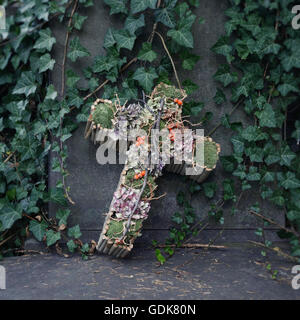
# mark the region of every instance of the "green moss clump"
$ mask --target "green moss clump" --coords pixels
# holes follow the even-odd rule
[[[135,180],[134,178],[135,172],[133,169],[129,169],[126,174],[125,180],[125,184],[129,187],[130,187],[134,189],[141,189],[143,185],[144,179],[144,178],[139,179]],[[149,175],[147,179],[147,183],[143,193],[142,196],[143,197],[149,197],[151,194],[151,190],[152,190],[153,191],[157,186],[157,185],[154,180],[153,176]],[[151,187],[151,189],[150,190],[150,185]]]
[[[114,118],[114,114],[113,105],[106,103],[99,103],[95,108],[92,115],[93,119],[93,120],[97,125],[100,124],[102,128],[112,129],[112,119]]]
[[[213,141],[205,140],[204,143],[204,166],[210,169],[214,169],[218,160],[218,148],[217,144]]]
[[[155,89],[155,95],[153,96],[159,96],[173,99],[176,98],[181,99],[182,97],[182,91],[174,86],[163,83],[160,83]]]
[[[119,238],[122,236],[124,229],[124,224],[125,220],[110,220],[109,225],[109,227],[106,233],[106,236],[111,239]],[[130,229],[127,234],[127,236],[131,237],[135,237],[136,236],[138,231],[141,229],[142,225],[142,220],[132,220],[136,223],[135,224],[131,224]]]

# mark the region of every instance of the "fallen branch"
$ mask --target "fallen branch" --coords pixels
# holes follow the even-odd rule
[[[34,250],[15,250],[15,253],[30,254],[38,254],[43,255],[47,253],[45,253],[40,251]]]
[[[275,221],[260,214],[252,210],[249,210],[249,214],[250,213],[270,223],[271,224],[275,225],[281,229],[282,229],[287,232],[290,233],[294,234],[295,236],[300,237],[300,234],[295,230],[293,230],[281,225]]]
[[[257,241],[248,240],[248,242],[253,244],[264,248],[272,251],[276,253],[280,256],[282,256],[291,260],[294,262],[298,262],[298,260],[297,258],[290,255],[284,252],[278,247],[269,247],[262,243],[256,242]]]
[[[174,245],[176,244],[168,245],[163,244],[154,246],[160,248],[165,248],[169,247],[174,248],[205,248],[210,249],[208,248],[221,249],[227,249],[227,247],[222,245],[212,245],[208,244],[190,243],[185,243],[179,246]]]

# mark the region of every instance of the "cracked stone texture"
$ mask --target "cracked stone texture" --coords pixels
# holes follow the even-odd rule
[[[96,299],[114,300],[118,299],[159,300],[167,299],[192,300],[234,299],[241,300],[272,300],[276,299],[300,300],[300,290],[294,290],[291,285],[292,276],[291,269],[296,264],[271,253],[265,258],[260,255],[261,249],[245,244],[228,245],[226,249],[180,249],[176,251],[175,256],[167,261],[165,265],[159,267],[156,261],[153,249],[136,250],[131,254],[130,258],[119,260],[106,256],[95,255],[87,261],[83,261],[78,255],[68,258],[64,258],[55,254],[47,253],[40,255],[30,255],[8,258],[0,262],[6,269],[7,277],[6,290],[0,290],[0,300],[13,299],[19,300],[44,299],[52,300],[57,299],[75,300]],[[272,279],[271,272],[266,269],[267,263],[271,263],[272,270],[278,272],[276,279]]]
[[[101,230],[104,219],[104,214],[107,210],[118,182],[120,173],[122,169],[122,165],[99,165],[96,161],[96,147],[90,142],[83,138],[84,125],[82,125],[67,142],[69,157],[67,165],[70,174],[66,180],[71,189],[70,194],[76,204],[71,207],[72,214],[71,225],[79,223],[84,232]],[[195,10],[196,15],[205,19],[205,23],[194,25],[195,52],[202,57],[193,71],[178,70],[181,81],[189,78],[199,85],[199,90],[191,96],[206,103],[203,112],[209,111],[213,112],[213,118],[208,125],[204,127],[206,135],[219,122],[222,115],[231,110],[232,106],[229,102],[218,107],[213,100],[217,85],[213,78],[219,64],[225,62],[223,58],[216,55],[210,49],[216,41],[220,35],[224,34],[224,28],[226,1],[212,0],[210,1],[200,1],[200,7]],[[105,33],[109,27],[117,28],[123,26],[118,16],[110,16],[108,8],[104,6],[100,0],[96,5],[90,8],[80,9],[80,13],[88,16],[83,29],[78,34],[81,42],[91,53],[91,57],[80,59],[75,63],[68,62],[66,68],[73,68],[78,74],[82,74],[82,69],[90,64],[96,55],[104,53],[102,46]],[[172,224],[171,217],[174,212],[180,210],[176,203],[176,193],[181,190],[186,191],[188,186],[183,177],[168,173],[159,179],[159,187],[157,195],[167,192],[167,196],[159,200],[153,202],[149,217],[144,225],[146,233],[153,234],[155,230],[168,229]],[[259,200],[258,190],[254,189],[243,195],[239,203],[239,210],[233,217],[230,212],[231,204],[224,208],[225,214],[225,226],[234,238],[234,231],[242,230],[250,235],[261,222],[246,213],[246,209],[258,201],[261,205],[262,211],[274,218],[280,223],[284,223],[284,214],[270,204]],[[57,39],[54,51],[55,58],[57,62],[52,73],[52,81],[59,92],[61,84],[61,64],[64,46],[65,29],[58,23],[51,26]],[[220,127],[213,136],[214,140],[221,144],[221,155],[231,154],[230,130]],[[204,197],[203,193],[192,197],[192,203],[196,210],[199,217],[207,216],[210,201]],[[216,181],[219,187],[224,179],[231,176],[224,172],[220,164],[216,168],[207,181]],[[232,121],[242,121],[247,124],[252,119],[247,119],[242,111],[237,110],[232,117]],[[50,172],[49,186],[54,186],[58,178],[56,173]],[[50,215],[55,215],[56,205],[50,204]],[[215,230],[219,228],[212,220],[209,229]],[[221,187],[217,191],[216,200],[221,199]],[[161,46],[158,39],[154,39],[154,46]],[[87,87],[86,83],[81,81],[80,86]],[[196,124],[198,118],[192,119]]]

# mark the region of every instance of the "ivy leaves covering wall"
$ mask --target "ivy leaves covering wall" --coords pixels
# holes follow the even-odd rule
[[[108,28],[103,44],[107,54],[95,57],[93,64],[84,70],[84,76],[89,84],[89,92],[78,87],[79,75],[66,67],[68,58],[73,63],[90,55],[89,51],[80,42],[80,31],[88,17],[81,14],[79,9],[95,5],[92,0],[49,1],[45,0],[1,1],[7,12],[6,30],[0,30],[1,41],[0,46],[0,88],[1,92],[0,115],[0,256],[13,254],[21,247],[25,238],[31,232],[37,240],[45,242],[47,246],[55,246],[58,253],[62,252],[57,242],[62,238],[66,239],[69,250],[81,252],[84,258],[95,249],[95,243],[84,244],[80,241],[81,233],[78,225],[67,228],[70,210],[65,208],[68,203],[74,203],[69,194],[69,187],[66,182],[68,172],[66,167],[67,151],[65,143],[79,123],[86,121],[91,103],[99,93],[103,98],[116,99],[115,92],[122,103],[137,97],[142,90],[149,94],[155,84],[161,81],[170,82],[170,76],[173,71],[170,57],[174,55],[183,69],[191,70],[200,58],[191,52],[194,42],[191,29],[197,18],[192,12],[192,8],[198,6],[198,1],[156,0],[104,0],[105,6],[109,8],[110,15],[118,15],[125,25],[120,29]],[[59,21],[65,28],[65,44],[63,61],[55,61],[51,52],[56,42],[50,27],[50,21]],[[47,182],[48,171],[47,160],[50,151],[55,155],[51,170],[61,173],[61,178],[54,189],[48,189]],[[62,66],[62,87],[57,89],[49,82],[49,74],[57,62]],[[185,104],[185,114],[198,114],[204,105],[197,101],[191,101]],[[47,205],[50,201],[60,205],[61,209],[56,212],[56,219],[47,216]],[[157,53],[152,46],[155,37],[166,53],[162,55]],[[197,85],[187,79],[183,84],[187,91],[191,92],[197,89]],[[145,42],[146,16],[153,26]],[[132,50],[138,52],[136,57],[129,59]],[[122,82],[120,78],[120,73],[124,74]]]
[[[231,123],[229,114],[223,115],[222,124],[235,132],[232,138],[233,154],[221,157],[224,170],[239,178],[241,191],[258,189],[263,200],[270,201],[281,208],[287,217],[289,228],[282,226],[282,230],[279,235],[290,239],[293,256],[300,257],[299,229],[300,225],[300,167],[299,146],[299,122],[290,121],[287,127],[290,112],[294,112],[292,117],[300,117],[299,100],[299,52],[300,48],[299,35],[299,30],[293,30],[291,23],[293,16],[291,12],[293,1],[289,0],[263,1],[245,0],[247,1],[233,0],[225,13],[228,19],[225,25],[225,35],[218,40],[212,49],[215,53],[225,56],[226,62],[220,66],[213,78],[224,87],[231,87],[230,99],[238,108],[242,108],[252,121],[251,126],[243,127],[241,123]],[[249,211],[267,222],[266,223],[277,224],[268,218],[268,212],[260,212],[260,207],[256,206]],[[215,102],[219,104],[223,103],[227,97],[219,87],[215,96]],[[262,229],[256,233],[262,235]],[[272,244],[266,241],[267,247]]]
[[[99,5],[91,0],[50,1],[46,0],[1,1],[7,12],[6,30],[0,30],[0,153],[0,256],[14,253],[21,247],[26,236],[31,233],[39,240],[61,252],[57,242],[62,238],[66,239],[70,252],[77,250],[85,257],[95,249],[95,243],[84,244],[80,241],[81,233],[78,225],[68,227],[68,218],[71,212],[65,205],[72,202],[66,180],[68,174],[66,166],[67,150],[65,143],[79,123],[86,121],[91,103],[97,95],[114,100],[116,91],[121,102],[136,98],[141,91],[150,92],[155,84],[161,81],[169,83],[173,70],[170,56],[175,58],[176,66],[191,71],[200,58],[191,52],[194,45],[192,25],[203,21],[193,14],[193,8],[198,6],[199,0],[178,1],[174,0],[104,0],[105,9],[112,15],[116,15],[124,22],[121,29],[108,28],[103,44],[107,54],[93,57],[93,63],[82,71],[89,85],[89,92],[77,86],[80,76],[66,66],[68,60],[75,62],[91,55],[81,42],[80,33],[88,17],[81,14],[81,8]],[[288,129],[287,123],[291,107],[299,97],[299,31],[291,29],[291,0],[264,1],[260,0],[231,0],[226,14],[228,19],[225,25],[225,33],[211,49],[216,53],[224,56],[224,63],[220,65],[214,77],[220,85],[214,98],[217,105],[229,99],[234,105],[231,113],[223,115],[221,124],[235,133],[232,138],[233,154],[221,157],[224,170],[232,173],[234,179],[225,179],[223,183],[224,195],[221,203],[213,204],[208,214],[220,222],[224,222],[221,207],[224,201],[238,203],[241,193],[236,194],[237,189],[244,193],[259,188],[262,200],[271,201],[285,212],[289,222],[288,228],[283,226],[280,235],[289,238],[293,255],[300,257],[299,231],[300,219],[300,160],[296,153],[300,137],[300,121],[291,123],[292,133]],[[186,217],[177,212],[172,220],[180,226],[171,230],[170,237],[175,245],[180,245],[187,235],[196,232],[194,210],[180,194],[177,201],[183,206]],[[51,31],[50,21],[59,21],[65,29],[65,45],[63,61],[55,61],[51,52],[56,41]],[[51,169],[62,175],[55,188],[49,190],[47,184],[49,151],[56,154]],[[62,66],[62,87],[57,89],[49,82],[49,74],[57,62]],[[240,123],[230,121],[230,115],[237,108],[243,109],[252,121],[250,126],[245,127]],[[184,105],[184,115],[196,115],[202,111],[203,103],[191,100]],[[47,217],[47,205],[51,201],[61,206],[56,215],[56,219]],[[209,198],[213,198],[216,190],[215,182],[208,182],[203,185],[204,194]],[[249,211],[270,223],[275,223],[255,204]],[[198,89],[197,85],[187,78],[182,84],[189,94]],[[199,190],[200,185],[190,185],[191,194]],[[207,120],[213,115],[207,111],[201,121]],[[223,91],[223,87],[231,90],[230,98]],[[172,255],[174,251],[167,246],[166,253]],[[165,259],[158,249],[157,255],[161,260]],[[238,186],[235,182],[235,177],[241,182]],[[257,234],[263,234],[263,230],[257,230]],[[156,49],[160,42],[161,48]]]

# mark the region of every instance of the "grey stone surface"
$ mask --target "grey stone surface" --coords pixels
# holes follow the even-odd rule
[[[48,254],[8,258],[0,263],[6,268],[7,276],[6,290],[0,290],[0,300],[5,299],[27,300],[34,299],[106,299],[110,300],[121,299],[179,299],[204,300],[223,299],[254,300],[283,299],[300,300],[300,290],[292,289],[291,282],[292,276],[291,271],[293,264],[271,253],[265,260],[261,255],[260,249],[246,245],[236,244],[224,249],[213,250],[193,249],[179,249],[173,258],[169,259],[164,266],[159,267],[155,259],[154,250],[142,250],[134,251],[129,259],[117,260],[107,256],[94,256],[88,261],[83,261],[78,255],[70,258],[63,258],[56,255]],[[277,279],[271,279],[271,274],[266,268],[266,263],[271,263],[272,270],[278,270]]]
[[[103,213],[107,211],[122,169],[122,165],[98,165],[96,161],[96,147],[89,141],[83,139],[83,126],[81,126],[67,143],[70,156],[67,164],[69,173],[67,182],[71,189],[70,194],[76,204],[71,206],[72,216],[71,224],[79,223],[84,230],[100,230],[104,219]],[[232,108],[230,102],[218,107],[213,101],[217,84],[213,81],[213,76],[220,62],[224,62],[222,58],[215,55],[210,49],[220,35],[224,33],[223,29],[225,18],[224,12],[226,8],[226,2],[217,0],[200,1],[200,6],[196,11],[197,16],[205,19],[205,24],[196,24],[194,29],[195,41],[195,53],[199,54],[202,58],[196,66],[195,70],[187,72],[179,69],[179,74],[182,81],[186,78],[190,78],[199,85],[199,89],[192,97],[205,102],[204,112],[209,111],[213,112],[214,116],[212,120],[204,129],[207,134],[220,120],[221,116]],[[78,33],[80,40],[91,52],[91,57],[80,59],[75,63],[68,62],[67,68],[71,67],[80,74],[82,72],[82,68],[90,64],[94,56],[103,52],[102,43],[107,29],[112,26],[116,28],[120,25],[119,17],[109,16],[108,10],[100,0],[94,7],[85,9],[82,13],[88,16],[82,32]],[[172,214],[179,209],[176,203],[176,195],[179,190],[187,191],[187,184],[184,179],[173,174],[165,174],[159,181],[158,195],[167,192],[167,196],[153,203],[149,218],[145,224],[145,228],[149,230],[166,229],[170,227]],[[237,229],[249,230],[262,224],[245,212],[247,208],[259,200],[259,190],[251,190],[241,197],[237,215],[231,216],[231,205],[225,206],[225,227],[230,230]],[[54,85],[59,90],[61,83],[61,65],[65,32],[61,25],[57,24],[52,27],[57,39],[55,50],[56,65],[52,75]],[[230,135],[230,130],[221,127],[213,136],[216,142],[221,143],[222,155],[230,154],[231,150]],[[199,217],[207,216],[210,201],[205,198],[203,193],[192,197],[192,203],[195,207]],[[229,177],[219,164],[207,181],[217,181],[218,187],[216,200],[222,198],[221,185],[224,178]],[[284,214],[266,202],[261,203],[262,211],[280,222],[284,222]],[[237,110],[233,116],[233,120],[249,122],[242,111]],[[58,178],[55,173],[50,173],[49,185],[54,186]],[[50,211],[51,215],[55,214],[56,207],[51,204]],[[212,220],[210,228],[216,228]],[[154,44],[159,46],[159,41],[155,40]],[[83,81],[80,86],[87,86]],[[197,118],[193,119],[197,123]]]

